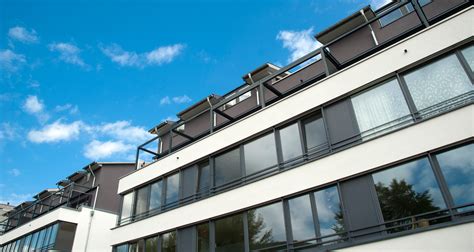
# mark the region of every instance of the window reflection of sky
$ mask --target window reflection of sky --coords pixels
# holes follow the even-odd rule
[[[286,238],[284,222],[283,207],[281,202],[278,203],[275,203],[270,205],[259,208],[254,210],[255,220],[256,222],[260,217],[263,221],[263,228],[256,234],[250,234],[254,236],[250,238],[254,241],[260,241],[265,234],[271,232],[271,240],[274,242],[286,242]]]
[[[293,235],[293,240],[298,241],[309,239],[315,237],[314,225],[313,220],[311,209],[310,199],[308,194],[289,200],[290,213],[291,223]]]
[[[340,203],[337,189],[335,186],[322,190],[315,192],[316,205],[321,235],[323,236],[332,234],[336,233],[334,228],[338,226],[336,215],[340,210]]]
[[[433,201],[433,205],[441,208],[445,208],[446,206],[443,199],[438,185],[434,176],[434,174],[427,158],[424,158],[401,165],[379,172],[373,174],[374,184],[382,183],[385,187],[389,187],[393,179],[399,181],[403,180],[407,183],[411,185],[413,190],[418,193],[422,193],[427,190]]]
[[[454,201],[455,205],[460,205],[474,202],[474,144],[464,146],[440,154],[436,156]]]

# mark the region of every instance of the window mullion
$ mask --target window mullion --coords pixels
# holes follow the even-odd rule
[[[399,73],[397,71],[396,76],[396,78],[402,91],[404,97],[409,109],[411,115],[414,121],[416,121],[419,119],[417,115],[418,112],[417,111],[415,104],[411,95],[408,89],[408,87],[405,81]]]
[[[441,168],[437,159],[436,156],[430,154],[429,153],[428,158],[429,161],[439,186],[443,197],[451,215],[453,217],[453,208],[455,204],[446,182],[442,173]]]

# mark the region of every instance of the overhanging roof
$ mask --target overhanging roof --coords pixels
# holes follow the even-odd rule
[[[215,104],[220,101],[221,97],[215,94],[212,94],[199,101],[193,105],[178,113],[177,116],[182,120],[187,120],[207,109],[210,107],[208,100],[208,98],[211,103],[211,104]]]
[[[166,120],[149,130],[149,133],[159,135],[164,132],[165,132],[169,131],[172,126],[176,123],[175,121],[167,120]]]
[[[280,67],[273,64],[267,62],[249,73],[243,76],[242,77],[242,78],[246,83],[251,84],[268,76],[271,75],[281,69],[280,68]],[[251,76],[252,80],[250,80],[249,75]]]

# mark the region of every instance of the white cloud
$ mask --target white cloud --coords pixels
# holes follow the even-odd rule
[[[130,144],[125,144],[121,141],[108,141],[104,142],[96,140],[93,140],[92,142],[85,146],[84,151],[84,155],[88,158],[94,160],[108,158],[114,155],[121,154],[125,154],[136,147]]]
[[[76,46],[70,43],[60,42],[62,43],[55,43],[49,44],[49,47],[50,51],[57,52],[60,54],[59,59],[67,63],[80,66],[83,67],[87,67],[87,65],[80,56],[80,54],[81,50]]]
[[[0,69],[3,71],[11,73],[18,71],[20,68],[26,64],[26,58],[25,56],[21,54],[17,54],[11,50],[7,49],[6,50],[0,51]]]
[[[11,193],[11,194],[7,196],[1,195],[0,198],[0,203],[5,204],[9,203],[11,205],[16,206],[26,201],[28,201],[32,199],[33,194],[21,194]]]
[[[97,126],[98,131],[104,135],[110,136],[116,139],[127,142],[133,143],[137,143],[148,140],[152,136],[142,127],[132,126],[129,121],[116,121],[118,122],[104,124],[98,127]]]
[[[28,96],[24,103],[23,108],[27,113],[33,114],[42,112],[44,108],[44,103],[38,99],[38,97],[33,95],[29,95],[31,96]]]
[[[160,105],[164,105],[171,104],[171,100],[169,96],[167,96],[163,97],[160,101]]]
[[[21,175],[21,173],[19,169],[13,168],[14,169],[10,169],[8,172],[8,174],[12,175],[12,176],[16,177],[20,175]]]
[[[54,110],[56,112],[62,112],[67,111],[71,114],[76,114],[79,110],[79,109],[77,105],[73,105],[69,103],[62,105],[57,105]]]
[[[371,0],[370,3],[371,7],[375,10],[378,9],[383,6],[393,1],[391,0]]]
[[[17,129],[7,122],[5,122],[0,124],[0,140],[4,140],[3,139],[11,141],[12,140],[16,139],[20,135],[17,133]]]
[[[121,66],[135,67],[142,68],[146,66],[156,65],[160,65],[172,62],[177,56],[181,53],[185,46],[182,44],[178,44],[167,46],[159,47],[151,51],[142,53],[138,53],[133,51],[127,51],[123,50],[121,46],[117,44],[112,44],[105,47],[99,46],[102,51],[106,56],[110,58],[112,62],[119,64]]]
[[[177,96],[172,98],[173,102],[179,104],[188,103],[192,101],[192,99],[186,95],[182,95],[184,96]]]
[[[28,138],[31,142],[38,143],[53,143],[63,141],[69,141],[78,138],[82,126],[84,125],[82,121],[76,121],[69,124],[63,123],[59,120],[58,120],[53,123],[46,125],[42,129],[36,130],[31,130],[28,134]]]
[[[26,28],[18,26],[17,26],[9,29],[8,35],[11,39],[19,41],[26,44],[37,43],[38,41],[38,37],[36,31],[32,29],[29,32]]]
[[[319,48],[322,45],[312,37],[313,31],[312,27],[306,30],[296,31],[284,30],[279,32],[276,38],[277,40],[281,40],[283,43],[283,47],[290,51],[290,57],[288,58],[288,62],[292,62],[313,51]]]

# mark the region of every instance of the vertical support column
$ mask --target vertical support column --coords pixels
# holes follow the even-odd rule
[[[259,90],[258,95],[259,93],[259,98],[261,106],[261,108],[264,108],[266,105],[265,104],[264,87],[262,82],[259,82]]]
[[[420,5],[418,1],[419,0],[411,0],[411,2],[414,8],[417,15],[425,27],[429,27],[430,26],[429,22]]]
[[[173,139],[172,132],[172,128],[170,128],[169,133],[169,141],[168,146],[169,144],[168,149],[168,150],[169,155],[172,151],[172,137]]]
[[[321,46],[319,50],[320,52],[321,58],[325,68],[325,73],[327,77],[328,75],[329,77],[330,73],[327,60],[326,55],[324,49],[326,47],[322,46]]]

